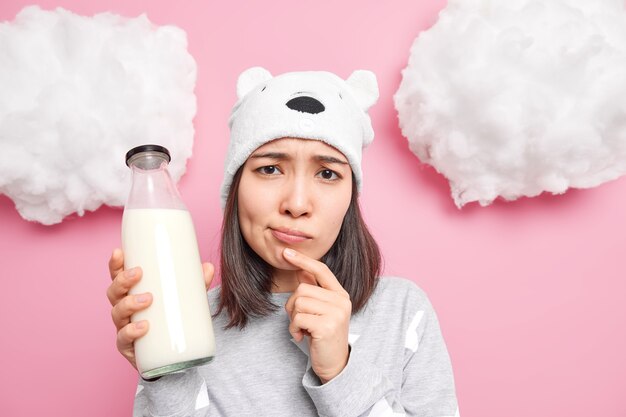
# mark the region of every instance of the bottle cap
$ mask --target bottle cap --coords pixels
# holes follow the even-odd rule
[[[131,149],[127,152],[125,157],[126,165],[129,166],[129,160],[135,155],[139,153],[153,151],[151,152],[156,152],[163,153],[167,158],[168,163],[172,160],[169,151],[164,147],[159,145],[151,144],[146,145],[142,145],[135,147]]]

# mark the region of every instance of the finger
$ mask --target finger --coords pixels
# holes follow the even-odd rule
[[[115,248],[112,253],[111,257],[109,261],[109,270],[111,279],[114,280],[117,275],[123,270],[124,266],[124,258],[122,250],[118,248]]]
[[[291,310],[287,310],[291,321],[295,315],[299,313],[302,313],[318,315],[325,315],[333,312],[335,308],[332,304],[313,298],[307,297],[297,297],[293,303]]]
[[[144,294],[130,295],[125,297],[112,308],[111,315],[114,323],[117,329],[120,330],[130,322],[131,317],[133,314],[146,308],[152,303],[152,295],[149,293],[142,293]]]
[[[323,263],[307,256],[290,248],[285,248],[283,252],[283,257],[294,266],[296,266],[309,273],[314,277],[318,285],[324,288],[341,293],[347,293],[327,266]]]
[[[146,319],[135,323],[131,323],[125,326],[118,331],[116,344],[119,351],[133,363],[134,363],[134,347],[133,345],[134,341],[143,336],[148,332],[149,327],[149,323]]]
[[[144,336],[148,332],[149,326],[149,322],[146,320],[142,320],[134,323],[130,323],[118,331],[117,336],[117,346],[119,351],[133,349],[133,345],[134,341],[140,337]]]
[[[285,304],[285,309],[290,313],[293,309],[293,305],[296,300],[301,297],[306,297],[318,299],[318,300],[330,303],[337,303],[339,298],[343,298],[336,293],[323,288],[316,285],[312,285],[303,283],[298,286],[294,292],[289,298]]]
[[[323,319],[319,316],[310,314],[303,313],[299,313],[294,316],[290,323],[289,328],[289,332],[293,337],[296,342],[300,342],[303,338],[304,332],[308,332],[312,338],[316,338],[318,334],[318,330]]]
[[[142,271],[140,267],[135,267],[119,273],[118,274],[107,290],[107,296],[112,306],[118,304],[120,300],[126,296],[130,290],[142,277]]]
[[[206,289],[209,290],[212,281],[214,277],[214,275],[215,269],[213,264],[207,262],[202,264],[205,283]]]

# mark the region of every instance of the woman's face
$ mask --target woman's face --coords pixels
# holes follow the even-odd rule
[[[352,173],[346,157],[334,148],[320,141],[284,138],[265,144],[252,153],[244,165],[238,191],[238,208],[240,229],[246,242],[264,260],[275,268],[285,270],[296,270],[294,266],[285,261],[282,255],[284,248],[290,247],[318,260],[330,249],[337,237],[351,200],[352,184]]]

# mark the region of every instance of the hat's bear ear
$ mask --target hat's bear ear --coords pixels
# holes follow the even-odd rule
[[[253,67],[244,71],[239,75],[237,83],[237,97],[240,99],[261,83],[273,78],[269,71],[261,67]]]
[[[363,110],[366,111],[378,100],[379,92],[376,77],[373,72],[366,70],[355,70],[346,81],[352,93]]]

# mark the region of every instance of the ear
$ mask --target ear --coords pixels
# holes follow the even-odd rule
[[[346,81],[351,91],[364,111],[366,111],[378,100],[379,92],[376,77],[373,72],[366,70],[355,70]]]
[[[244,71],[239,75],[237,83],[237,97],[240,99],[261,83],[273,78],[269,71],[261,67],[253,67]]]

